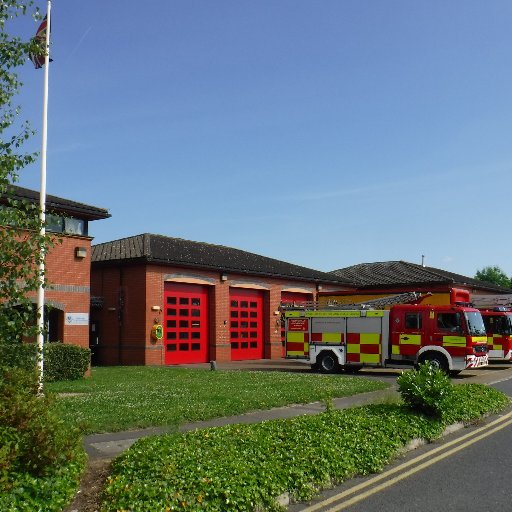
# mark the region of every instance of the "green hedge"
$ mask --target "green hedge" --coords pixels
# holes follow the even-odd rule
[[[90,362],[90,349],[86,349],[73,345],[58,343],[46,343],[44,349],[44,381],[51,382],[65,380],[75,380],[83,378],[84,374],[88,369]],[[31,371],[35,367],[37,360],[37,346],[34,344],[2,344],[0,352],[0,367],[20,368]]]
[[[64,380],[76,380],[82,378],[89,367],[90,361],[90,349],[86,349],[73,345],[58,343],[51,343],[45,346],[45,368],[44,373],[45,377],[45,381],[50,382]]]

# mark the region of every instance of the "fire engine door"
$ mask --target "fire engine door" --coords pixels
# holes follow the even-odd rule
[[[510,332],[509,327],[509,317],[502,314],[498,314],[494,315],[484,314],[483,318],[486,329],[489,351],[489,358],[503,358],[507,355],[509,348],[509,338],[506,334]]]
[[[417,353],[421,347],[423,341],[425,320],[426,311],[412,311],[402,310],[394,314],[392,321],[391,348],[391,358],[400,359],[411,360],[415,358]]]
[[[462,312],[455,312],[451,310],[441,311],[430,312],[433,317],[433,328],[432,339],[435,345],[441,346],[447,349],[452,356],[464,357],[466,353],[466,345],[467,341],[464,332],[464,322]]]

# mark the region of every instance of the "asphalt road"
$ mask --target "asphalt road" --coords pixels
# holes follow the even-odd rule
[[[426,512],[436,511],[449,512],[507,512],[512,510],[510,486],[512,463],[512,413],[490,418],[472,427],[460,429],[437,442],[417,448],[393,463],[380,474],[365,478],[355,479],[322,494],[318,499],[307,505],[292,505],[289,512],[320,512],[346,510],[350,512],[399,512],[403,511]],[[484,382],[512,396],[512,365],[491,365],[488,369],[469,375],[467,371],[453,379],[453,383],[472,382]]]

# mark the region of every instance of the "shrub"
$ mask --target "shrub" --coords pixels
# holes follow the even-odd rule
[[[0,489],[7,487],[10,473],[19,451],[20,438],[15,428],[6,426],[0,425]]]
[[[86,349],[73,345],[51,342],[44,345],[44,381],[51,382],[62,380],[72,380],[81,379],[88,368],[90,363],[90,349]],[[37,345],[30,343],[2,343],[0,353],[0,367],[20,368],[29,371],[33,370],[37,362]]]
[[[28,469],[32,475],[43,475],[49,465],[56,464],[69,458],[80,443],[79,436],[65,425],[53,411],[54,398],[48,395],[42,396],[37,395],[38,384],[35,372],[29,372],[19,369],[1,369],[0,374],[0,426],[6,429],[12,428],[17,430],[18,442],[16,458],[12,465]]]
[[[37,347],[35,344],[27,343],[1,343],[0,356],[0,367],[22,368],[28,371],[32,371],[36,365],[37,359]]]
[[[441,417],[446,404],[451,395],[452,389],[452,385],[447,375],[441,370],[432,366],[428,361],[419,365],[418,369],[404,372],[397,378],[398,388],[402,398],[406,405],[412,409],[430,416]]]
[[[80,475],[85,463],[85,455],[78,430],[71,428],[58,417],[53,408],[54,399],[50,396],[37,396],[38,383],[36,373],[16,368],[0,368],[0,510],[60,510],[51,503],[57,502],[61,505],[69,501],[76,489]]]
[[[83,378],[84,374],[88,369],[90,362],[90,349],[85,349],[74,345],[59,343],[50,343],[45,346],[45,365],[44,374],[46,382],[50,382],[64,380],[75,380]]]

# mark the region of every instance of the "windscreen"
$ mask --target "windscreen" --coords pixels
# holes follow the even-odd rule
[[[509,335],[511,335],[512,333],[512,316],[508,315],[504,318],[506,318],[506,325],[504,334]]]
[[[484,315],[484,323],[488,334],[510,335],[512,332],[512,315]]]
[[[467,323],[468,327],[469,335],[474,336],[486,336],[486,331],[482,317],[479,312],[465,312],[465,316]]]
[[[512,317],[511,315],[507,315],[505,316],[499,317],[501,322],[497,325],[500,334],[508,336],[512,334]]]

